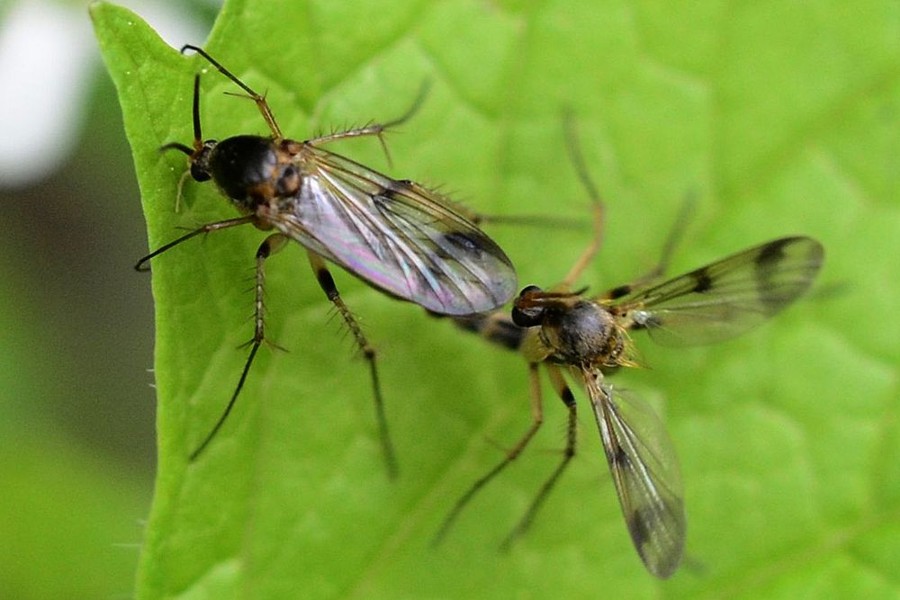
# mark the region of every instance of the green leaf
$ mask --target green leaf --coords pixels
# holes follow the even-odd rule
[[[582,401],[581,451],[529,532],[506,556],[496,549],[558,460],[565,414],[546,386],[545,425],[522,458],[479,496],[439,549],[428,548],[431,537],[458,494],[495,462],[529,424],[528,388],[523,361],[336,272],[339,288],[378,349],[388,413],[401,461],[401,478],[390,484],[381,462],[367,375],[308,270],[301,249],[292,247],[268,262],[268,334],[289,353],[264,348],[229,422],[199,461],[186,458],[217,419],[237,380],[251,332],[253,253],[265,234],[247,228],[220,232],[173,249],[153,263],[153,291],[156,301],[159,474],[137,582],[139,597],[379,598],[464,597],[892,597],[898,594],[896,537],[900,530],[896,257],[900,251],[900,51],[900,12],[891,1],[855,3],[734,3],[528,2],[227,2],[205,48],[269,99],[284,131],[293,138],[402,114],[424,79],[432,89],[420,113],[389,138],[392,167],[371,139],[341,145],[339,150],[375,168],[443,187],[478,210],[491,213],[587,215],[587,202],[565,154],[560,115],[567,106],[576,113],[582,145],[609,207],[604,251],[584,282],[596,290],[626,281],[651,265],[686,193],[701,199],[672,271],[691,268],[766,239],[793,233],[813,234],[827,247],[822,293],[738,341],[677,353],[637,340],[651,369],[617,376],[658,406],[681,457],[688,517],[688,559],[672,581],[657,582],[644,571],[627,537],[596,432]],[[107,64],[118,87],[143,196],[151,249],[173,239],[182,228],[235,215],[211,186],[186,182],[182,213],[173,210],[184,157],[157,151],[162,143],[190,140],[191,77],[209,65],[165,46],[138,17],[120,8],[98,3],[91,10]],[[562,276],[588,239],[589,232],[498,226],[490,231],[518,265],[522,283],[549,285]],[[204,136],[266,132],[253,104],[224,94],[235,87],[209,68],[201,83]]]

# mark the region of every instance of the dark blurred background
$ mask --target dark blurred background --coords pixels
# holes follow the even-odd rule
[[[149,275],[134,272],[135,260],[146,253],[146,235],[134,170],[115,91],[101,61],[85,3],[44,1],[0,2],[0,76],[4,91],[0,96],[0,198],[5,215],[0,222],[0,354],[0,473],[4,490],[0,502],[0,598],[130,598],[143,522],[149,508],[155,464],[154,395],[152,388],[153,314]],[[124,2],[142,15],[174,46],[204,40],[218,8],[215,2],[143,2]]]

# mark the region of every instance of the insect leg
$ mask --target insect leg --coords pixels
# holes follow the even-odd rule
[[[259,94],[251,88],[209,55],[206,51],[196,46],[190,45],[186,45],[181,48],[182,53],[188,50],[194,51],[205,59],[223,75],[229,79],[242,89],[257,106],[261,114],[272,132],[274,140],[279,141],[283,139],[282,133],[264,95]]]
[[[422,105],[430,87],[430,83],[426,80],[422,85],[418,94],[412,104],[403,115],[383,123],[371,123],[365,126],[336,132],[313,139],[308,142],[314,145],[320,145],[330,143],[338,140],[366,136],[377,136],[381,141],[382,145],[385,145],[382,137],[385,131],[397,126],[401,125],[413,117]]]
[[[375,349],[367,340],[359,324],[341,297],[331,274],[322,258],[311,251],[307,251],[308,258],[320,286],[340,314],[354,338],[358,348],[369,365],[374,395],[377,424],[382,445],[382,449],[388,472],[389,478],[395,478],[398,471],[395,451],[390,435],[387,422],[384,403],[378,374]]]
[[[674,251],[684,234],[687,224],[696,204],[693,195],[689,194],[684,200],[674,223],[664,243],[660,258],[654,267],[628,284],[622,285],[607,291],[598,298],[602,300],[613,300],[628,294],[635,289],[649,284],[657,280],[667,272]]]
[[[277,232],[267,237],[260,246],[256,255],[254,330],[253,338],[248,343],[251,348],[237,385],[226,407],[216,424],[207,436],[189,457],[191,461],[196,460],[214,438],[227,419],[243,387],[258,350],[265,339],[264,315],[265,311],[264,300],[264,263],[267,258],[285,246],[288,238]]]
[[[575,398],[559,369],[555,366],[545,363],[549,377],[554,388],[568,410],[567,433],[566,445],[563,452],[563,458],[554,471],[541,487],[523,517],[502,543],[501,549],[508,550],[512,543],[529,529],[536,515],[564,471],[576,453],[577,437],[577,418]]]
[[[309,144],[317,146],[344,139],[368,136],[376,136],[378,139],[389,165],[392,164],[390,153],[384,138],[384,133],[390,129],[400,125],[412,118],[422,105],[430,87],[430,81],[424,81],[416,98],[411,106],[404,114],[399,117],[384,123],[371,123],[365,126],[331,133],[308,141]]]
[[[567,148],[578,177],[588,194],[593,214],[593,222],[594,238],[576,262],[559,287],[563,289],[570,287],[588,265],[599,250],[602,240],[603,222],[605,218],[605,208],[596,185],[591,178],[578,141],[572,115],[567,111],[562,114]],[[454,207],[477,225],[492,224],[511,224],[519,226],[531,226],[572,229],[581,227],[581,221],[555,215],[495,215],[476,213],[467,207],[457,205]]]
[[[521,350],[527,329],[515,325],[508,313],[498,310],[490,313],[482,313],[464,316],[450,317],[456,326],[462,329],[479,335],[489,342],[514,351]],[[433,317],[442,318],[446,316],[430,313]]]
[[[688,193],[684,199],[674,222],[667,236],[657,265],[646,275],[641,279],[650,280],[664,275],[667,271],[676,247],[684,236],[685,231],[690,218],[696,207],[696,199],[694,193]]]
[[[134,268],[138,271],[144,272],[149,270],[148,262],[154,258],[174,247],[198,235],[237,226],[255,222],[256,219],[255,214],[226,220],[207,224],[184,235],[166,244],[142,258],[137,262]]]
[[[591,178],[578,140],[573,118],[569,112],[563,116],[566,136],[566,145],[578,177],[585,189],[591,202],[593,217],[593,237],[559,285],[555,289],[567,290],[574,284],[575,280],[579,278],[598,252],[602,243],[605,208],[597,186]]]
[[[503,460],[472,484],[468,490],[459,498],[445,518],[432,541],[432,545],[439,545],[463,510],[481,489],[482,489],[520,455],[537,432],[543,422],[542,396],[540,387],[539,368],[539,363],[530,363],[529,368],[531,395],[531,402],[532,422],[529,428],[513,447],[509,450]]]

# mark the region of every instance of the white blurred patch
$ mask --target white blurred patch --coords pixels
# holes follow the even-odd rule
[[[9,10],[0,26],[0,110],[0,189],[26,186],[58,168],[74,147],[82,120],[81,116],[95,69],[102,67],[86,6],[65,6],[53,1],[23,0]],[[173,6],[152,2],[124,2],[153,25],[166,41],[177,48],[186,43],[202,44],[205,37],[204,28]]]

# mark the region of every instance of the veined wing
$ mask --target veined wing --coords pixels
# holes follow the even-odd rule
[[[674,573],[682,558],[686,533],[686,523],[682,494],[681,476],[673,446],[661,422],[646,402],[635,396],[624,397],[613,393],[613,388],[602,381],[602,374],[585,367],[578,369],[588,391],[623,514],[635,548],[648,570],[657,577],[666,578]]]
[[[374,286],[395,296],[418,304],[434,312],[447,315],[463,315],[494,310],[509,301],[517,287],[515,272],[509,259],[493,240],[453,208],[449,200],[412,182],[394,180],[344,157],[307,144],[297,158],[304,178],[299,196],[293,207],[272,218],[279,230]]]
[[[613,301],[609,309],[624,319],[624,326],[633,329],[647,329],[656,342],[672,345],[709,343],[733,337],[757,325],[781,311],[809,289],[823,263],[824,251],[820,243],[808,237],[785,237],[762,244],[659,284],[636,290]]]

